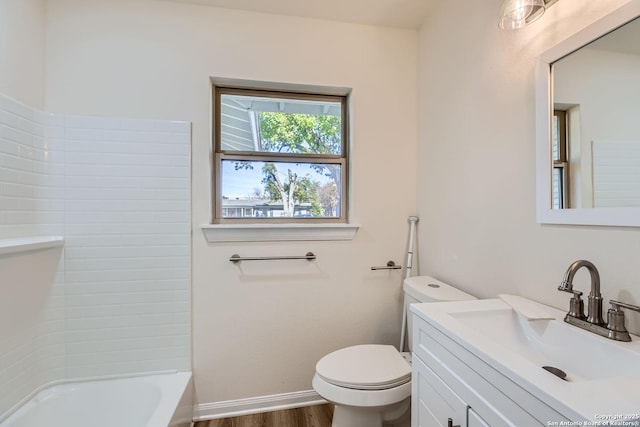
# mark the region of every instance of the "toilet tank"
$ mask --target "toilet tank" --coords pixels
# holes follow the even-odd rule
[[[407,330],[409,351],[412,351],[412,335],[413,317],[409,309],[410,304],[418,303],[439,302],[473,300],[477,298],[441,281],[429,276],[414,276],[404,280],[403,288],[405,295],[405,310],[407,318]]]

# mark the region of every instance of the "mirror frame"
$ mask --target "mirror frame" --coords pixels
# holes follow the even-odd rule
[[[624,5],[549,49],[538,58],[535,71],[536,131],[536,188],[537,210],[536,215],[538,223],[547,224],[594,225],[611,226],[640,226],[640,207],[608,208],[585,208],[551,209],[551,196],[551,117],[553,110],[553,86],[551,66],[554,62],[640,16],[640,0],[632,0]]]

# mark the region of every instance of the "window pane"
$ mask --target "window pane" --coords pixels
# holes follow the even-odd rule
[[[558,116],[554,114],[552,118],[552,160],[560,160],[560,127],[559,123]]]
[[[340,217],[341,203],[341,165],[321,163],[296,163],[223,160],[221,177],[222,195],[222,217],[227,218],[251,217],[255,218],[282,217],[316,217],[335,218]]]
[[[564,204],[563,185],[563,168],[558,167],[554,167],[552,177],[552,209],[560,209],[564,208]]]
[[[232,151],[250,151],[291,154],[311,154],[342,155],[342,103],[338,101],[310,100],[249,96],[243,95],[221,94],[221,149]]]

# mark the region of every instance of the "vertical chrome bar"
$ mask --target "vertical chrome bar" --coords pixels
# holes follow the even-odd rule
[[[408,218],[409,226],[409,234],[407,248],[407,254],[403,279],[401,285],[402,290],[404,285],[404,280],[412,275],[413,260],[416,228],[416,224],[420,219],[416,216],[411,216]],[[403,305],[401,329],[401,336],[400,340],[399,351],[403,352],[405,348],[405,336],[412,331],[407,331],[407,316],[410,315],[408,305],[403,290]]]

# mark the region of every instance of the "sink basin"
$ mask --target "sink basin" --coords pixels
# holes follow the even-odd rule
[[[541,315],[538,319],[531,320],[501,299],[415,304],[410,308],[416,315],[453,340],[491,367],[542,401],[556,408],[561,407],[570,419],[583,419],[597,421],[598,414],[631,414],[638,418],[640,405],[640,337],[632,335],[632,342],[618,342],[600,336],[564,322],[565,312],[533,301],[524,299],[529,308]]]
[[[508,305],[501,309],[451,313],[452,318],[469,328],[485,336],[499,346],[524,358],[539,367],[548,366],[565,371],[567,381],[575,381],[594,380],[632,375],[640,375],[640,353],[621,346],[617,343],[566,323],[561,319],[547,320],[529,320],[517,313]]]

